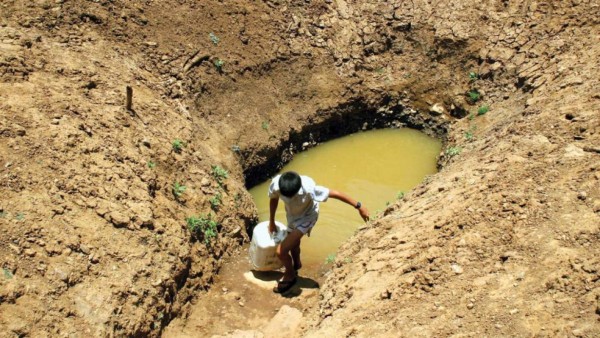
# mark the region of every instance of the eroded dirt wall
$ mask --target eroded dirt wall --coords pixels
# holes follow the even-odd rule
[[[159,335],[162,327],[174,316],[181,314],[194,295],[208,287],[224,256],[244,241],[255,212],[244,186],[244,172],[271,159],[292,140],[294,146],[285,157],[312,142],[307,125],[325,125],[333,135],[346,127],[339,115],[347,106],[367,108],[346,111],[364,117],[410,112],[410,117],[388,120],[401,126],[415,122],[431,132],[442,123],[452,123],[442,172],[392,206],[385,217],[358,233],[338,255],[339,261],[324,289],[316,327],[306,333],[315,336],[349,334],[384,336],[392,329],[407,335],[449,335],[453,333],[500,335],[554,334],[597,335],[598,179],[598,51],[598,7],[594,2],[488,1],[483,3],[406,1],[97,1],[3,1],[0,16],[0,185],[1,265],[0,324],[7,335]],[[207,243],[192,239],[185,218],[210,213],[219,221],[218,236]],[[126,85],[134,87],[133,113],[124,108]],[[216,165],[230,172],[221,185],[212,173]],[[187,188],[178,197],[172,192],[176,183]],[[178,154],[172,144],[176,139],[185,144]],[[481,106],[488,106],[488,113],[476,115]],[[479,96],[475,101],[468,93],[476,89]]]
[[[430,8],[429,15],[414,17],[413,27],[427,21],[435,28],[434,35],[464,38],[465,43],[478,38],[484,41],[478,54],[483,62],[476,70],[480,77],[470,86],[479,88],[485,85],[482,103],[489,104],[489,112],[461,120],[452,129],[442,171],[399,201],[385,212],[387,216],[364,228],[339,251],[336,266],[323,289],[319,325],[305,334],[316,337],[332,335],[388,336],[391,331],[403,336],[447,336],[455,334],[479,336],[520,336],[524,335],[593,337],[599,335],[598,239],[600,219],[600,159],[598,155],[600,116],[596,91],[598,84],[598,6],[592,2],[488,2],[482,11],[471,5],[414,2],[416,8]]]

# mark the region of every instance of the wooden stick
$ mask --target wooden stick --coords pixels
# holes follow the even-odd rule
[[[126,86],[126,97],[127,95],[126,102],[126,109],[131,112],[132,110],[132,99],[133,91],[132,87],[128,86]]]

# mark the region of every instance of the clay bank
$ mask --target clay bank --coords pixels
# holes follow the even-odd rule
[[[0,322],[1,336],[160,336],[169,323],[197,319],[196,305],[223,304],[203,314],[207,320],[180,331],[181,336],[201,333],[270,335],[283,330],[274,323],[289,323],[289,336],[452,336],[562,336],[591,337],[600,335],[599,308],[600,138],[598,82],[599,8],[595,1],[547,2],[537,1],[435,2],[285,1],[96,1],[3,1],[0,14]],[[259,288],[233,290],[247,281],[220,279],[245,251],[249,231],[258,220],[258,211],[247,189],[271,177],[303,149],[358,131],[389,128],[415,128],[444,142],[435,173],[394,201],[341,245],[326,275],[310,277],[319,285],[292,299],[257,293]],[[245,307],[255,317],[237,316],[239,327],[218,326],[224,315]],[[127,85],[134,90],[131,110],[125,107]],[[268,313],[254,311],[267,303]],[[289,317],[302,319],[292,326]],[[258,295],[259,302],[244,296]]]

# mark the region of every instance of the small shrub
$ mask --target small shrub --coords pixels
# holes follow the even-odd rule
[[[219,192],[211,198],[209,200],[211,207],[214,211],[217,211],[222,202],[222,194]]]
[[[470,129],[469,131],[465,132],[465,139],[469,141],[471,141],[473,138],[473,133]]]
[[[228,178],[228,172],[224,169],[221,167],[217,165],[213,165],[212,168],[212,175],[220,186],[221,186],[224,180],[224,179]]]
[[[148,161],[147,164],[148,168],[152,169],[155,168],[156,165],[155,162],[151,161]]]
[[[468,117],[468,118],[471,122],[475,117],[475,114],[474,113],[470,113]]]
[[[398,191],[397,198],[398,200],[403,199],[405,195],[405,192],[401,191],[399,193]]]
[[[179,182],[175,181],[173,187],[173,195],[177,198],[179,198],[186,190],[187,189],[185,185],[180,184]]]
[[[205,215],[193,216],[186,218],[186,221],[188,228],[194,237],[198,239],[198,240],[203,239],[206,244],[209,244],[212,238],[216,237],[218,224],[215,220],[212,219],[212,214]]]
[[[269,129],[270,123],[267,121],[263,121],[261,126],[263,130],[267,131]]]
[[[326,265],[327,264],[330,264],[334,262],[336,258],[336,254],[334,252],[333,254],[329,254],[325,260]]]
[[[486,114],[489,110],[489,106],[488,105],[484,105],[480,107],[479,108],[477,112],[477,114],[478,116]]]
[[[475,80],[479,79],[479,74],[475,72],[470,72],[469,74],[469,78],[471,81],[475,81]]]
[[[214,63],[215,66],[218,72],[221,73],[223,71],[222,68],[225,62],[223,60],[219,59],[217,59]]]
[[[450,147],[446,149],[446,155],[450,156],[448,157],[453,157],[458,155],[461,153],[462,149],[463,148],[457,147]]]
[[[481,97],[481,95],[477,89],[474,89],[470,91],[469,90],[468,95],[469,99],[473,102],[477,102]]]
[[[469,91],[468,95],[470,100],[474,103],[478,101],[480,99],[481,95],[476,89]]]
[[[3,273],[5,278],[8,279],[12,279],[13,277],[13,275],[11,271],[5,268],[3,268]]]
[[[209,35],[209,37],[211,41],[215,46],[218,45],[218,44],[220,40],[213,32],[210,32]]]
[[[471,126],[468,131],[465,132],[465,139],[469,141],[471,141],[473,139],[474,135],[474,131],[477,129],[476,126]]]
[[[178,139],[174,139],[172,143],[172,149],[177,153],[181,153],[181,152],[184,146],[185,148],[185,144],[182,140]]]

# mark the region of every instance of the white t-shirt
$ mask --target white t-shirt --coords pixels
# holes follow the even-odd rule
[[[297,194],[291,198],[284,196],[280,193],[279,182],[281,174],[273,178],[269,188],[268,195],[269,199],[276,198],[280,198],[284,201],[288,225],[293,227],[297,224],[317,219],[319,210],[319,202],[325,202],[329,196],[329,189],[325,187],[316,185],[314,180],[307,176],[301,176],[301,187]]]

